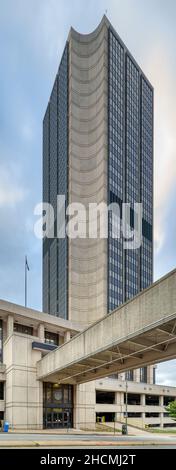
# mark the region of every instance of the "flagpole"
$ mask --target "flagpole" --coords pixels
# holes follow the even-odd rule
[[[25,307],[27,307],[27,256],[25,256]]]

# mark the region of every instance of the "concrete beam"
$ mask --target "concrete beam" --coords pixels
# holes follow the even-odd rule
[[[173,329],[176,321],[176,269],[166,276],[108,315],[107,315],[61,346],[38,362],[37,368],[38,378],[43,381],[47,377],[57,376],[59,381],[62,373],[67,373],[67,377],[63,380],[74,380],[78,383],[81,383],[109,375],[114,372],[122,372],[132,368],[136,368],[166,360],[176,357],[176,337],[173,333]],[[85,366],[85,371],[80,371],[75,374],[75,364],[81,364]],[[87,360],[89,364],[92,359],[96,361],[102,361],[91,367],[87,371]],[[142,342],[136,352],[136,347],[130,347],[130,342]],[[116,347],[119,357],[114,352]],[[167,343],[167,348],[163,348]]]

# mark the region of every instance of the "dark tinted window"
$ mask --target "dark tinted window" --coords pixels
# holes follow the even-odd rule
[[[58,345],[59,345],[59,339],[58,334],[51,332],[46,331],[45,334],[45,343],[49,344]]]
[[[25,334],[30,335],[32,336],[33,334],[33,328],[29,326],[24,325],[16,323],[14,325],[14,331],[16,332]]]
[[[128,370],[130,371],[126,371],[125,374],[125,380],[129,381],[133,381],[133,370]]]
[[[0,400],[4,400],[4,383],[2,382],[0,382]]]
[[[141,368],[140,369],[140,382],[147,383],[147,367],[143,367]]]

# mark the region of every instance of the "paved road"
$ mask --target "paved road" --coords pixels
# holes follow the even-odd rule
[[[55,450],[62,449],[62,451],[66,449],[71,451],[73,448],[73,450],[77,449],[86,450],[86,449],[90,450],[103,450],[112,450],[117,449],[117,448],[114,444],[114,448],[111,444],[111,446],[97,446],[88,445],[78,446],[77,445],[71,446],[54,446],[50,447],[48,444],[48,446],[32,447],[32,449],[36,450],[39,449],[44,450],[48,449]],[[170,450],[168,449],[175,450],[176,450],[176,446],[175,445],[167,446],[163,446],[155,444],[156,445],[142,445],[138,446],[134,445],[132,446],[128,445],[124,445],[118,446],[118,450],[123,450],[125,453],[125,449],[129,450],[129,449],[133,451],[133,452],[137,449],[146,449],[148,450],[153,449],[155,450],[162,449]],[[2,449],[4,450],[8,450],[9,446],[3,446],[3,448],[0,447],[0,453]],[[23,446],[23,449],[27,449],[30,450],[31,446]],[[16,449],[16,447],[12,446],[10,446],[10,449]],[[21,446],[17,448],[21,449]]]

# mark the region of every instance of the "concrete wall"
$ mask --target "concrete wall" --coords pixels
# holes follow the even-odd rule
[[[8,420],[11,427],[18,429],[42,429],[43,421],[43,382],[37,379],[37,365],[41,358],[41,352],[38,350],[32,350],[32,341],[44,341],[44,325],[38,322],[38,326],[34,330],[37,335],[37,337],[19,333],[13,331],[14,316],[4,313],[5,319],[5,329],[6,333],[3,348],[3,358],[4,364],[0,364],[0,380],[5,381],[5,399],[0,401],[0,411],[5,411],[4,418]],[[114,412],[116,421],[123,421],[125,409],[124,396],[126,388],[126,383],[124,379],[124,373],[120,373],[121,380],[114,379],[110,378],[106,379],[101,379],[81,385],[74,385],[74,426],[83,429],[95,429],[96,412]],[[135,370],[135,378],[138,382],[128,382],[128,393],[141,393],[141,401],[140,405],[128,405],[128,411],[142,413],[142,419],[129,418],[129,422],[138,425],[160,423],[161,427],[166,423],[174,423],[171,419],[163,416],[165,409],[163,405],[163,396],[176,396],[176,388],[156,385],[149,383],[145,384],[139,383],[139,374],[139,370]],[[175,292],[173,288],[175,284],[175,276],[175,272],[162,280],[131,302],[138,305],[140,297],[144,295],[146,304],[152,311],[151,295],[150,291],[156,288],[160,290],[160,283],[162,286],[161,292],[166,296],[167,290],[170,294],[168,300],[170,303],[170,310],[175,308],[174,298]],[[101,404],[96,404],[96,390],[115,391],[115,403],[111,405]],[[145,406],[145,394],[154,394],[159,395],[159,406]],[[143,414],[147,412],[160,412],[160,418],[145,418]],[[69,341],[71,331],[67,331],[63,338],[66,346],[70,347],[74,341]],[[28,309],[25,320],[25,324],[29,326],[34,319],[30,319]],[[52,352],[46,358],[49,363],[54,356]],[[56,332],[60,327],[56,324]],[[56,351],[62,351],[63,346]],[[55,377],[55,383],[57,380],[57,373]],[[53,371],[55,365],[53,361]],[[158,312],[156,308],[156,316]]]
[[[37,380],[36,369],[36,363],[41,358],[41,354],[38,350],[33,352],[31,342],[37,338],[18,333],[14,333],[4,342],[4,361],[6,365],[6,407],[5,418],[9,423],[11,428],[20,429],[40,429],[43,425],[43,384]]]
[[[127,382],[128,388],[128,393],[135,393],[140,395],[140,405],[127,405],[127,411],[135,413],[141,413],[141,417],[128,417],[128,423],[141,428],[150,425],[154,426],[158,424],[161,428],[165,424],[171,424],[176,426],[176,422],[168,416],[164,417],[165,408],[163,405],[163,397],[165,396],[170,397],[168,396],[176,397],[176,387],[167,387],[159,385],[138,383],[132,382]],[[110,391],[115,393],[115,404],[95,404],[95,413],[106,413],[110,412],[115,413],[115,422],[125,422],[125,418],[124,414],[126,411],[125,397],[126,385],[124,381],[112,379],[103,379],[95,381],[95,389],[102,391]],[[145,405],[145,395],[155,395],[159,396],[159,406],[153,406]],[[148,418],[144,415],[147,413],[159,413],[159,417],[152,417]]]
[[[5,381],[5,364],[0,364],[0,381]]]
[[[137,383],[132,381],[128,381],[128,392],[131,393],[140,393],[152,395],[167,396],[175,396],[176,398],[176,387],[154,384]],[[113,390],[125,393],[126,388],[126,384],[125,381],[108,378],[104,378],[95,381],[95,386],[97,390],[102,390],[113,391]]]
[[[125,422],[124,412],[126,412],[125,395],[126,386],[125,381],[108,378],[80,385],[74,387],[74,427],[78,429],[95,429],[96,425],[96,413],[115,413],[115,421],[121,423]],[[164,417],[165,408],[163,405],[163,396],[176,396],[176,387],[164,387],[159,385],[155,385],[131,382],[128,382],[128,393],[135,393],[141,395],[140,405],[128,405],[127,408],[128,412],[141,413],[141,417],[132,418],[128,417],[128,424],[142,428],[149,425],[156,426],[158,423],[162,428],[164,424],[176,424],[170,417]],[[96,404],[96,390],[105,391],[110,391],[115,393],[115,404]],[[160,397],[158,406],[145,406],[145,394],[158,395]],[[144,414],[149,412],[159,413],[159,417],[155,417],[147,418]],[[114,426],[114,423],[105,423],[108,424]]]
[[[5,408],[5,401],[4,400],[0,400],[0,413],[1,411],[4,412]]]
[[[128,339],[134,340],[145,333],[150,335],[146,338],[155,343],[160,334],[158,329],[164,327],[170,320],[175,324],[176,310],[176,272],[175,270],[123,305],[88,328],[76,336],[69,342],[54,351],[41,360],[38,364],[38,376],[40,379],[49,378],[52,380],[52,375],[56,375],[61,379],[63,378],[62,373],[67,374],[66,370],[68,367],[68,373],[69,381],[71,376],[75,374],[75,365],[80,375],[79,382],[85,382],[85,371],[80,363],[80,371],[79,366],[80,361],[88,362],[91,357],[95,358],[98,353],[101,357],[115,345],[128,347]],[[109,375],[114,372],[122,372],[131,368],[141,367],[150,364],[172,358],[176,357],[175,338],[173,335],[173,344],[169,343],[165,349],[147,349],[144,341],[144,346],[142,358],[125,358],[125,363],[121,364],[120,360],[113,365],[109,367]],[[101,371],[100,368],[96,372],[96,378],[107,375],[105,368]],[[92,373],[86,372],[87,381],[91,381]],[[161,332],[161,341],[164,336]],[[166,331],[166,340],[168,339],[168,335]],[[109,355],[105,362],[109,360]]]
[[[71,29],[69,40],[69,203],[75,202],[82,203],[87,207],[89,203],[96,202],[96,203],[107,202],[107,89],[107,64],[108,30],[104,20],[92,34],[82,35]],[[90,324],[107,313],[107,240],[91,239],[69,239],[69,320],[78,321],[83,324]]]
[[[96,398],[95,393],[95,383],[93,382],[89,382],[91,383],[82,384],[74,387],[74,413],[73,417],[74,427],[78,429],[95,429],[95,402]]]

